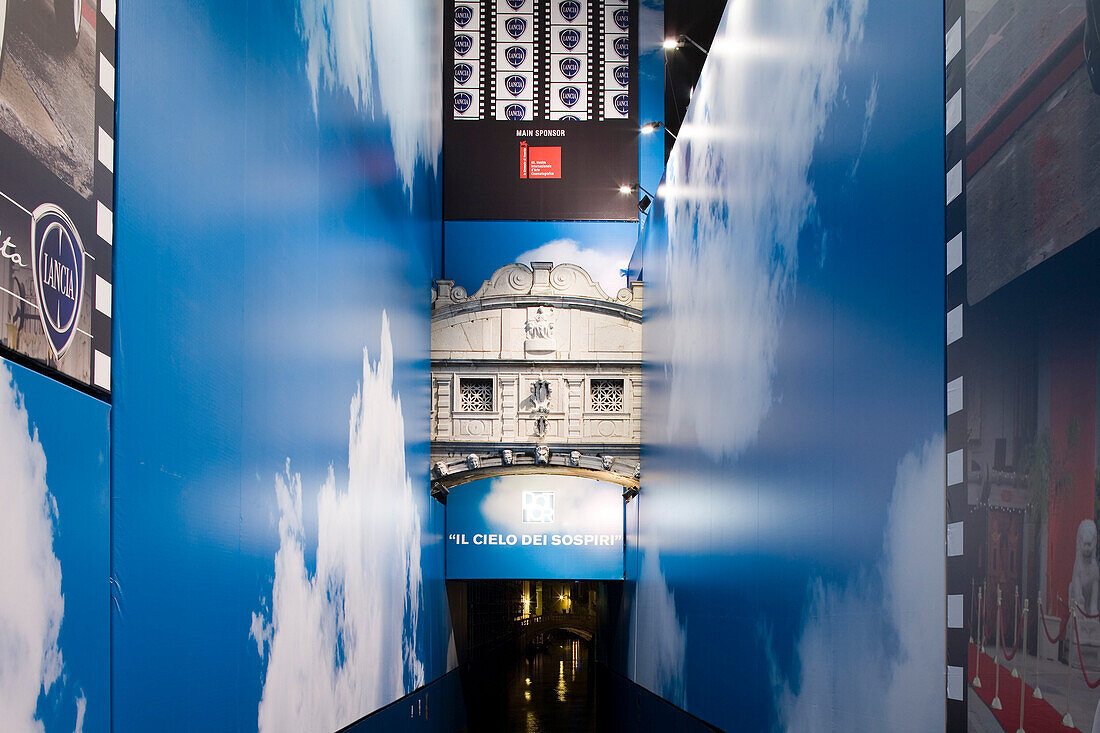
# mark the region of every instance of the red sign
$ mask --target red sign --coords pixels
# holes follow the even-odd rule
[[[528,145],[526,141],[520,143],[520,178],[524,179],[528,178]]]
[[[529,147],[529,175],[530,179],[545,178],[561,179],[561,147]]]

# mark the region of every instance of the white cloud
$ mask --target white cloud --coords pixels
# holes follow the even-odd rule
[[[579,477],[534,474],[497,477],[491,480],[490,490],[482,500],[479,507],[490,526],[505,527],[518,525],[521,520],[521,506],[520,499],[522,491],[551,491],[555,493],[555,531],[567,532],[571,531],[596,532],[614,534],[622,532],[623,506],[620,488],[612,484]]]
[[[407,191],[411,191],[417,166],[422,163],[434,171],[442,146],[441,78],[442,70],[442,0],[300,0],[299,31],[306,48],[306,72],[312,89],[315,111],[319,89],[345,90],[359,108],[371,115],[380,114],[388,120],[397,166]]]
[[[685,124],[709,133],[681,138],[670,157],[663,191],[669,236],[667,250],[662,253],[667,316],[658,329],[669,337],[671,375],[668,438],[694,444],[715,457],[736,455],[752,443],[772,403],[772,379],[783,314],[795,291],[798,236],[816,206],[809,170],[816,142],[837,101],[841,62],[861,37],[867,0],[743,0],[729,4],[694,94]]]
[[[851,170],[851,175],[854,176],[857,171],[867,144],[872,123],[878,104],[878,92],[879,86],[878,77],[876,74],[872,81],[871,87],[865,105],[865,111],[864,124],[862,130],[860,146]]]
[[[86,695],[85,697],[82,693],[76,701],[77,714],[76,712],[76,720],[74,728],[74,733],[82,733],[87,703]]]
[[[642,554],[641,567],[631,607],[628,669],[633,671],[633,681],[681,707],[686,705],[684,671],[686,640],[685,628],[678,619],[674,597],[661,570],[659,554],[656,550],[644,550]]]
[[[612,250],[586,247],[579,241],[567,238],[562,238],[547,242],[516,257],[516,262],[528,264],[533,261],[547,261],[556,264],[574,264],[584,268],[609,296],[614,297],[620,289],[626,287],[626,280],[621,271],[628,267],[630,253],[623,254]]]
[[[380,358],[373,365],[364,349],[363,380],[350,405],[348,486],[338,489],[331,467],[317,498],[318,531],[315,572],[311,575],[305,564],[301,478],[289,468],[275,478],[280,545],[275,557],[275,573],[269,614],[263,601],[259,612],[252,613],[250,633],[267,665],[258,717],[259,731],[329,731],[338,729],[423,684],[425,670],[414,649],[421,593],[421,518],[405,463],[405,437],[400,398],[393,389],[393,357],[388,316],[383,312]]]
[[[782,729],[792,731],[877,730],[905,731],[943,730],[944,610],[943,522],[942,499],[945,442],[939,435],[899,462],[884,534],[882,562],[874,570],[858,574],[842,586],[815,580],[810,587],[811,600],[796,649],[800,676],[797,682],[781,678],[773,665],[772,673]]]
[[[36,430],[30,429],[28,416],[9,370],[0,365],[0,462],[4,476],[0,488],[0,558],[0,588],[6,589],[0,595],[0,717],[7,733],[42,733],[44,725],[36,719],[36,708],[40,693],[48,693],[61,675],[63,664],[58,638],[64,611],[61,565],[53,550],[53,535],[58,516],[56,502],[46,484],[46,458]]]

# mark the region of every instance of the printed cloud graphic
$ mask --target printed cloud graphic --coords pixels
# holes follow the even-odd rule
[[[300,0],[299,32],[306,48],[306,71],[312,91],[315,111],[320,88],[346,91],[360,109],[373,116],[378,114],[388,119],[397,167],[407,191],[411,191],[417,165],[422,163],[434,171],[442,148],[441,82],[442,24],[442,0]]]
[[[628,663],[635,682],[669,700],[680,707],[686,707],[684,671],[686,640],[686,632],[678,617],[674,597],[661,570],[659,552],[651,549],[644,551],[630,619],[630,638],[645,641],[640,644],[631,644]]]
[[[745,0],[729,4],[691,102],[685,125],[709,134],[682,138],[670,158],[663,193],[670,237],[663,265],[669,322],[663,325],[671,340],[669,437],[681,436],[715,457],[735,456],[752,442],[771,406],[774,364],[785,307],[794,295],[799,234],[816,207],[810,169],[816,142],[837,102],[841,62],[861,39],[867,0]]]
[[[883,556],[879,567],[862,572],[843,585],[814,581],[811,587],[811,600],[796,648],[800,680],[783,679],[773,665],[773,681],[782,728],[793,731],[865,729],[869,720],[886,720],[890,731],[943,730],[943,686],[944,570],[941,553],[929,550],[944,547],[942,497],[944,469],[944,437],[938,436],[899,462],[884,534]]]
[[[4,475],[0,490],[3,507],[0,517],[0,587],[8,589],[0,594],[0,715],[4,730],[10,733],[41,733],[45,727],[35,716],[40,694],[48,694],[61,675],[63,664],[58,638],[64,612],[61,565],[53,550],[53,535],[58,516],[56,502],[46,484],[46,457],[8,369],[0,365],[0,461]],[[80,703],[78,723],[82,722],[84,706]]]
[[[517,256],[516,262],[527,264],[533,261],[548,261],[557,264],[570,263],[582,267],[601,287],[609,296],[614,297],[618,291],[626,286],[626,278],[621,272],[628,267],[630,253],[604,249],[586,247],[579,241],[567,237],[550,241]]]
[[[311,574],[305,564],[301,477],[291,472],[289,459],[284,473],[276,476],[280,545],[275,557],[275,574],[270,606],[252,614],[250,634],[267,666],[258,716],[259,731],[333,731],[424,684],[424,667],[414,650],[421,592],[421,519],[405,464],[405,435],[400,398],[393,389],[393,356],[388,317],[383,313],[380,357],[373,365],[364,349],[363,380],[350,405],[348,486],[338,488],[331,468],[317,499],[318,530],[315,571]]]

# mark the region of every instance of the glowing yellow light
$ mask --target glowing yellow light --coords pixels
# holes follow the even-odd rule
[[[658,124],[654,122],[649,122],[651,123],[647,123],[640,128],[640,131],[644,134],[650,134],[656,131],[658,127]]]
[[[526,679],[525,677],[525,683],[528,687],[531,684],[531,680],[528,676]]]
[[[673,38],[667,38],[663,41],[662,45],[665,50],[673,50],[679,48],[679,43],[677,39]]]

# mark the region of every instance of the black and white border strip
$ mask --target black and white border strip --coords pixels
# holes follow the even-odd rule
[[[589,85],[590,107],[595,113],[594,118],[600,122],[604,119],[603,97],[604,86],[603,79],[603,49],[606,43],[606,35],[604,25],[604,5],[603,0],[592,0],[588,5],[589,42],[588,51]]]
[[[963,344],[966,291],[964,238],[965,206],[963,163],[965,152],[965,126],[963,116],[963,93],[965,66],[963,14],[966,0],[945,0],[944,15],[945,80],[944,89],[945,168],[945,376],[946,474],[945,478],[946,678],[945,727],[947,731],[966,731],[968,681],[967,672],[968,634],[964,609],[969,608],[968,563],[965,546],[967,503],[965,476],[966,422]]]
[[[94,305],[90,326],[93,353],[91,374],[93,387],[109,394],[112,386],[111,378],[114,222],[115,199],[114,178],[116,155],[116,91],[117,87],[116,40],[117,9],[116,0],[99,0],[96,18],[97,72],[97,85],[95,105],[95,141],[96,155],[93,191],[95,211],[96,233],[85,245],[89,253],[85,283],[93,289]]]
[[[482,74],[481,95],[481,112],[480,119],[485,120],[495,119],[496,114],[495,103],[495,87],[497,55],[496,30],[497,24],[497,12],[495,0],[482,0],[480,10],[481,28],[482,30],[479,57],[481,59],[480,70]]]

